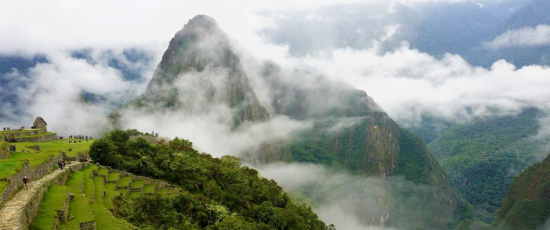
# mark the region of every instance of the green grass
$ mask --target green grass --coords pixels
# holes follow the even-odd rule
[[[22,169],[25,163],[26,162],[21,160],[7,159],[4,159],[0,160],[0,178],[8,178],[13,175],[17,173],[20,169]]]
[[[66,186],[56,185],[51,185],[47,192],[45,194],[37,215],[33,221],[29,226],[29,229],[50,229],[54,228],[55,224],[55,218],[57,218],[56,210],[61,209],[67,200],[68,190]]]
[[[104,185],[104,179],[101,177],[95,177],[93,178],[94,182],[95,194],[95,199],[96,203],[102,203],[103,201],[103,191],[105,190]]]
[[[19,151],[25,150],[25,152],[18,152],[12,153],[9,159],[0,159],[0,178],[8,178],[13,175],[25,165],[25,161],[29,161],[30,166],[32,171],[38,167],[52,158],[50,157],[61,155],[60,151],[65,151],[68,156],[73,156],[80,152],[87,152],[94,141],[85,142],[74,144],[69,144],[65,141],[59,140],[54,141],[36,143],[38,142],[24,142],[14,143]],[[40,145],[41,151],[39,152],[28,148],[28,146]],[[68,151],[68,149],[72,149],[72,151]]]
[[[118,184],[120,187],[124,187],[129,185],[131,181],[131,177],[123,177],[119,180]]]
[[[154,193],[155,190],[155,186],[153,185],[149,185],[145,186],[145,187],[143,191],[145,193]]]
[[[119,193],[120,192],[116,191],[116,184],[112,183],[107,183],[106,185],[105,183],[106,196],[104,199],[104,204],[107,209],[113,209],[114,207],[112,201],[113,198],[119,195]]]
[[[108,179],[106,180],[111,181],[118,181],[119,177],[120,177],[120,173],[111,173],[108,175]]]
[[[116,190],[121,196],[126,197],[126,196],[128,192],[128,190],[126,189],[118,189]]]
[[[167,194],[168,190],[169,189],[164,188],[163,189],[159,189],[155,191],[155,193],[163,195]]]
[[[7,181],[0,181],[0,194],[2,194],[5,189],[9,184],[9,182]]]
[[[132,188],[143,188],[144,184],[144,182],[142,181],[137,181],[132,183]]]
[[[103,169],[99,169],[98,174],[103,176],[107,176],[109,172],[108,169],[104,168]]]
[[[95,201],[90,205],[94,216],[96,220],[97,229],[130,229],[131,225],[123,219],[119,219],[114,217],[105,205],[104,200],[101,196],[106,187],[102,177],[94,177],[93,182],[95,189]],[[105,199],[109,199],[108,195]]]
[[[67,183],[69,190],[74,194],[74,198],[70,203],[70,208],[69,212],[74,218],[70,220],[65,224],[62,225],[60,229],[79,229],[79,223],[86,222],[94,220],[88,201],[85,196],[83,196],[80,185],[82,185],[85,173],[81,171],[71,174],[71,179]]]
[[[138,191],[132,191],[130,194],[130,198],[134,198],[142,194],[144,192]]]
[[[41,154],[27,153],[16,152],[11,155],[10,159],[23,161],[25,160],[29,160],[31,170],[33,170],[42,164],[50,160],[56,154],[48,153],[39,153]]]

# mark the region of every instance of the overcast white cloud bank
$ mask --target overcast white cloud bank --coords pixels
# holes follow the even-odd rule
[[[546,46],[550,45],[550,25],[541,24],[535,27],[528,27],[515,30],[509,30],[502,34],[498,36],[493,40],[484,44],[485,48],[493,50],[497,50],[509,48],[527,47]]]

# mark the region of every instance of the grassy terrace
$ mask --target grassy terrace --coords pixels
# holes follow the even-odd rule
[[[87,152],[94,141],[74,143],[69,144],[66,140],[54,140],[56,141],[42,142],[26,142],[10,143],[11,145],[15,145],[18,151],[11,154],[10,158],[6,159],[0,159],[0,179],[9,177],[15,174],[21,169],[22,169],[26,161],[28,161],[32,170],[51,159],[51,157],[60,155],[62,151],[66,152],[68,156],[73,156],[80,152]],[[29,148],[31,146],[36,146],[36,145],[40,146],[41,151],[37,151]],[[5,183],[0,183],[0,193],[4,190],[7,185]]]
[[[110,181],[118,181],[120,176],[120,173],[109,173],[107,180]]]
[[[153,185],[147,185],[143,190],[144,193],[154,193],[155,189],[155,186]]]
[[[131,177],[124,177],[120,178],[118,185],[121,187],[124,187],[129,185],[131,181]]]
[[[142,181],[137,181],[132,183],[132,188],[143,188],[144,184],[144,182]]]
[[[26,161],[14,159],[3,159],[1,160],[0,161],[0,178],[8,178],[16,173],[21,169],[22,169]]]
[[[94,141],[69,144],[65,141],[57,140],[56,141],[44,142],[36,143],[38,142],[26,142],[14,143],[19,152],[12,153],[9,159],[0,159],[0,178],[7,178],[16,173],[20,169],[22,168],[25,161],[29,161],[32,170],[50,159],[51,157],[61,155],[60,151],[65,151],[68,156],[73,156],[80,152],[86,152]],[[41,149],[40,153],[27,147],[31,146],[36,146],[37,144]],[[67,150],[72,149],[72,152]]]
[[[57,218],[56,210],[62,209],[68,197],[68,190],[66,186],[56,185],[51,185],[49,189],[44,196],[44,197],[37,215],[33,221],[29,226],[29,229],[55,229],[55,218]]]
[[[82,222],[86,222],[94,220],[89,204],[81,189],[82,184],[83,186],[85,172],[82,171],[71,174],[71,179],[67,182],[67,186],[70,192],[74,193],[74,198],[70,203],[70,207],[69,212],[74,218],[70,220],[65,224],[62,225],[60,229],[68,229],[66,230],[75,229],[79,229],[79,224]]]
[[[22,133],[36,131],[39,129],[23,129],[25,130],[13,131],[12,130],[6,131],[0,131],[0,134],[13,133]]]
[[[107,176],[109,172],[108,169],[104,168],[106,169],[99,169],[98,173],[100,174],[98,175]]]

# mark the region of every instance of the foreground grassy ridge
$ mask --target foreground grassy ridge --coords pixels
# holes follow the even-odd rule
[[[29,229],[55,229],[55,225],[57,216],[56,210],[62,209],[68,197],[68,189],[66,186],[56,185],[51,185],[47,192],[45,194],[37,215],[33,221],[29,226]]]
[[[133,174],[167,181],[180,188],[177,189],[164,189],[156,193],[153,186],[149,186],[144,190],[132,191],[129,196],[112,199],[117,216],[121,216],[139,228],[150,229],[243,229],[247,230],[258,229],[294,229],[325,230],[329,228],[305,204],[297,205],[291,199],[275,182],[259,176],[257,171],[241,165],[238,158],[227,156],[218,159],[206,154],[201,154],[192,148],[192,143],[186,140],[177,139],[152,145],[144,139],[139,138],[131,140],[128,133],[121,131],[116,131],[95,142],[90,150],[90,155],[94,161],[119,170],[125,170]],[[132,188],[145,188],[145,182],[140,180],[130,182],[130,178],[121,178],[119,184],[132,184]]]

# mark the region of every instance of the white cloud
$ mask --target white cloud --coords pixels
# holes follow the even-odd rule
[[[541,24],[535,27],[527,27],[519,29],[513,30],[509,30],[502,34],[498,36],[493,40],[489,42],[482,44],[486,49],[497,50],[509,48],[522,47],[527,47],[546,46],[550,45],[550,25]]]

